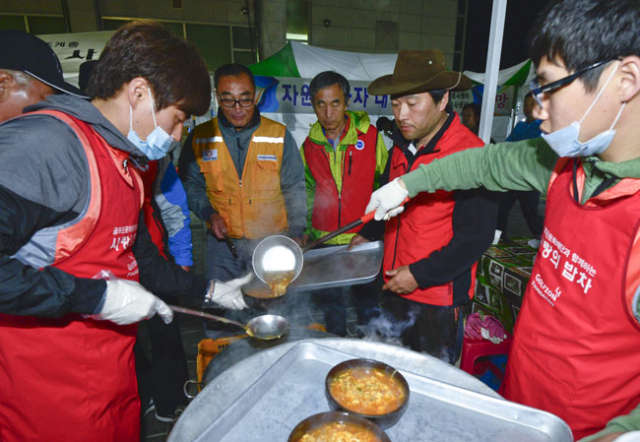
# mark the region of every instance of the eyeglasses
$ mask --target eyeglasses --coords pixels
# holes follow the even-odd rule
[[[224,107],[228,108],[232,108],[236,106],[238,103],[241,107],[245,108],[250,107],[254,104],[254,99],[252,98],[244,98],[236,100],[235,99],[225,98],[220,98],[220,104]]]
[[[612,61],[614,59],[608,59],[593,64],[582,69],[572,74],[550,83],[540,86],[539,82],[537,78],[531,80],[530,85],[531,92],[537,104],[542,108],[542,94],[552,92],[573,82],[577,78],[589,71]]]

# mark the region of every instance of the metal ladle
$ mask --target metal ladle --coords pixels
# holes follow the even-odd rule
[[[285,335],[289,330],[289,324],[286,318],[276,315],[264,315],[253,318],[245,325],[239,322],[222,317],[210,314],[200,311],[181,307],[173,305],[168,305],[171,310],[181,313],[221,322],[237,326],[245,330],[248,336],[261,340],[272,340],[277,339]]]
[[[273,235],[265,238],[258,244],[253,253],[252,260],[253,269],[258,278],[265,283],[269,285],[267,274],[271,273],[292,272],[293,276],[289,282],[293,282],[300,274],[302,270],[304,260],[303,253],[329,240],[362,224],[368,223],[374,219],[375,211],[371,211],[360,218],[301,247],[295,241],[283,235]],[[408,197],[403,200],[402,205],[406,204],[410,198]]]

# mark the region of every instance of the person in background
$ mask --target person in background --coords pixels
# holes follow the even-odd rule
[[[401,336],[402,342],[414,350],[428,353],[451,363],[455,362],[460,354],[463,335],[463,308],[469,304],[474,292],[476,263],[493,240],[496,220],[497,201],[495,196],[483,190],[459,192],[440,192],[436,194],[425,194],[407,203],[403,214],[386,222],[384,226],[384,250],[383,267],[385,284],[382,308],[398,319],[408,323]],[[398,129],[382,181],[396,187],[398,177],[420,165],[438,161],[455,152],[482,146],[482,141],[461,124],[460,120],[449,104],[450,90],[463,90],[471,88],[471,81],[460,72],[447,71],[444,55],[440,50],[400,51],[393,74],[382,77],[369,84],[369,93],[375,95],[391,95],[392,107]],[[352,240],[353,245],[371,238],[379,226],[368,222]],[[367,206],[366,213],[375,209]]]
[[[208,225],[205,277],[226,281],[238,277],[251,269],[253,251],[261,239],[274,234],[286,234],[301,244],[305,226],[306,216],[304,169],[298,148],[293,137],[284,125],[262,116],[255,102],[256,90],[253,74],[247,67],[239,64],[228,64],[216,69],[214,81],[219,116],[197,126],[187,138],[179,159],[179,172],[187,193],[189,208]],[[227,327],[222,323],[218,328],[219,333],[237,333],[236,327]],[[237,319],[246,322],[253,313],[246,313]]]
[[[207,68],[193,45],[172,36],[166,28],[151,22],[131,22],[116,31],[104,49],[89,88],[90,102],[78,97],[78,90],[60,81],[61,72],[38,76],[62,92],[24,110],[28,112],[0,125],[0,229],[5,233],[0,241],[0,336],[0,439],[9,442],[50,440],[81,441],[140,441],[140,410],[132,350],[136,335],[136,323],[158,314],[170,323],[172,311],[157,295],[181,294],[211,299],[226,307],[235,309],[242,294],[227,283],[202,280],[163,259],[151,242],[141,214],[142,184],[129,162],[163,157],[172,139],[178,138],[186,115],[205,113],[209,102],[200,95],[210,87]],[[3,46],[3,61],[15,70],[52,55],[48,46]],[[22,69],[30,75],[46,72]]]
[[[500,194],[497,229],[501,231],[503,237],[506,237],[508,215],[516,200],[518,201],[528,227],[534,239],[538,241],[541,237],[544,223],[543,217],[539,214],[538,209],[540,194],[538,191],[508,191]],[[525,117],[525,121],[519,122],[508,137],[506,141],[512,142],[539,137],[541,134],[540,128],[541,120],[534,118],[533,113],[535,105],[535,101],[530,91],[524,98],[523,110]]]
[[[189,377],[187,359],[182,341],[179,318],[175,317],[171,323],[167,324],[153,316],[147,323],[151,350],[151,361],[147,358],[138,338],[134,348],[139,391],[141,400],[141,409],[144,414],[154,412],[155,418],[162,422],[173,422],[181,413],[187,404],[187,398],[183,391],[183,386]],[[188,271],[193,264],[190,218],[186,200],[186,193],[173,163],[166,156],[156,161],[151,161],[144,166],[136,165],[142,179],[145,192],[143,207],[145,222],[153,242],[161,255]],[[165,301],[175,305],[180,304],[179,296],[164,296]]]
[[[463,106],[462,117],[462,124],[466,127],[473,133],[478,136],[480,120],[481,112],[481,104],[473,102],[474,103],[468,103]],[[493,143],[496,141],[492,138],[489,139]]]
[[[478,136],[480,118],[481,112],[481,105],[478,103],[468,103],[463,106],[462,115],[462,124],[466,127],[473,133]]]
[[[383,173],[388,155],[387,149],[376,128],[372,125],[366,112],[348,111],[350,85],[345,77],[333,71],[325,71],[315,76],[310,83],[310,96],[318,121],[313,124],[301,149],[302,158],[305,165],[305,172],[307,199],[307,226],[305,232],[305,242],[315,240],[363,216],[365,208],[372,191],[378,188],[379,176]],[[315,302],[323,309],[327,331],[342,336],[346,336],[346,310],[342,288],[322,290],[312,295]],[[364,326],[379,313],[376,286],[368,284],[361,286],[353,286],[349,290],[358,315],[358,326]],[[347,245],[360,228],[355,228],[330,240],[325,244],[334,245]]]
[[[406,196],[481,186],[494,190],[537,190],[547,195],[543,236],[516,325],[502,389],[506,399],[553,413],[563,419],[571,428],[575,441],[601,442],[637,440],[638,433],[624,434],[640,428],[640,302],[640,124],[640,33],[636,30],[640,21],[640,3],[634,0],[555,0],[542,11],[531,30],[530,55],[537,72],[531,86],[533,97],[539,105],[533,115],[541,121],[542,138],[492,145],[455,154],[402,176],[399,182],[374,192],[370,208],[376,208],[376,218],[393,215]]]
[[[86,91],[92,73],[94,69],[98,62],[98,60],[89,60],[80,64],[79,69],[78,83],[79,87],[83,92]]]
[[[378,132],[382,137],[388,150],[393,144],[392,140],[394,131],[397,130],[397,125],[395,124],[395,120],[391,120],[385,116],[380,116],[376,121],[376,128]]]
[[[83,98],[82,92],[64,81],[60,62],[51,48],[42,40],[25,32],[10,30],[1,30],[0,39],[3,43],[0,47],[0,123],[21,114],[23,109],[38,102],[55,93],[66,93]],[[18,56],[17,50],[24,51],[23,55]]]

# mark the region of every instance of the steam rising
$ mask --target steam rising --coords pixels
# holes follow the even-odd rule
[[[408,313],[408,319],[404,321],[399,320],[389,313],[383,310],[379,316],[374,318],[367,324],[362,326],[358,326],[357,330],[363,339],[376,342],[380,342],[405,347],[402,342],[402,333],[408,328],[414,325],[418,316],[418,310],[411,308]]]

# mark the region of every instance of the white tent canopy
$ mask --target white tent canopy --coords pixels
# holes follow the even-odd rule
[[[397,54],[380,54],[358,53],[326,49],[302,44],[297,42],[291,42],[296,64],[301,78],[312,78],[320,72],[330,70],[337,72],[349,80],[364,81],[372,81],[384,75],[393,73],[394,66],[397,58]]]

